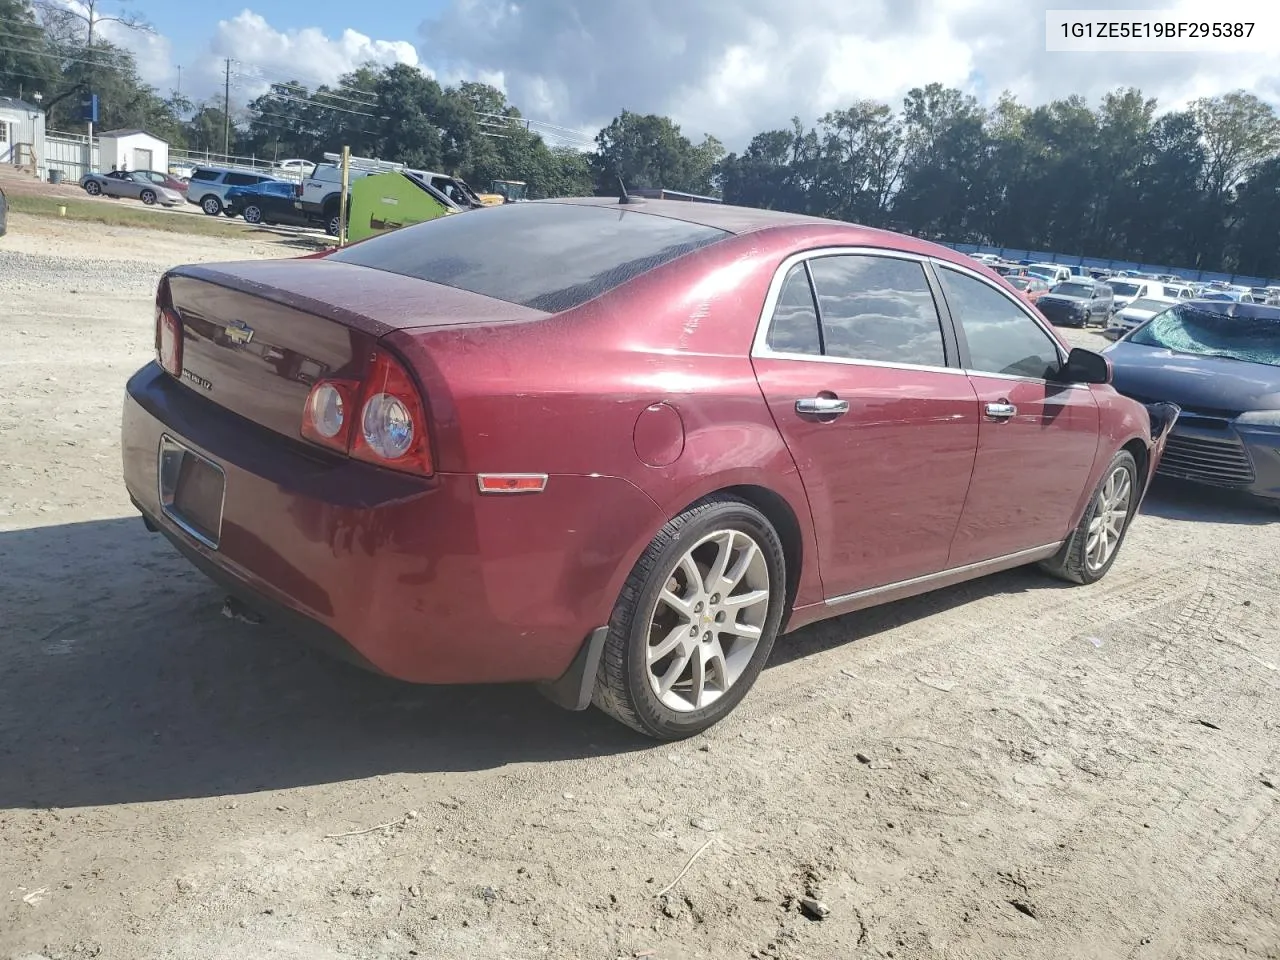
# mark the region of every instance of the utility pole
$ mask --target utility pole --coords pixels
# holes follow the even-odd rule
[[[226,58],[225,63],[224,106],[224,160],[229,157],[229,140],[230,130],[229,107],[230,75],[230,71],[232,62],[231,58]]]
[[[177,66],[177,84],[175,92],[175,99],[181,97],[181,80],[182,68],[179,63]]]

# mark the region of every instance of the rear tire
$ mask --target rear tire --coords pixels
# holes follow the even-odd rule
[[[665,525],[635,565],[614,608],[596,680],[592,703],[619,721],[654,739],[677,740],[701,733],[728,715],[751,688],[768,658],[780,626],[786,599],[785,553],[775,529],[753,505],[733,497],[715,497],[700,501]]]
[[[84,188],[87,194],[96,197],[101,195],[103,191],[101,186],[97,181],[90,180],[85,183]]]
[[[1057,555],[1040,563],[1041,569],[1053,576],[1077,584],[1091,584],[1103,578],[1114,563],[1139,502],[1138,472],[1135,459],[1126,449],[1116,453],[1103,475],[1079,523]]]

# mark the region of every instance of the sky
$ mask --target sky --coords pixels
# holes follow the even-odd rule
[[[787,126],[794,115],[810,125],[822,114],[866,97],[898,105],[908,89],[935,81],[961,89],[990,104],[1004,89],[1033,104],[1077,93],[1093,102],[1118,86],[1136,86],[1173,109],[1195,98],[1245,88],[1280,106],[1280,62],[1265,52],[1280,44],[1280,12],[1271,40],[1231,52],[1045,52],[1045,10],[1101,6],[1075,0],[415,0],[414,4],[255,0],[244,8],[138,0],[99,0],[99,10],[110,15],[126,8],[148,19],[156,32],[146,37],[116,31],[108,35],[137,52],[143,77],[165,93],[177,85],[193,100],[222,95],[224,58],[232,58],[232,98],[241,104],[264,90],[267,81],[295,79],[311,85],[330,82],[366,60],[413,63],[445,83],[479,79],[501,87],[525,116],[591,136],[622,110],[670,115],[693,141],[712,133],[733,150],[741,150],[756,132]],[[1167,10],[1169,20],[1220,20],[1237,12],[1230,0],[1126,0],[1125,7]],[[1238,8],[1256,22],[1264,3]]]

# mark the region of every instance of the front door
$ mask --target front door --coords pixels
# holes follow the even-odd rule
[[[916,260],[866,253],[821,256],[791,267],[782,284],[766,335],[753,352],[755,372],[774,419],[798,467],[814,518],[819,567],[827,599],[943,570],[965,497],[978,441],[977,406],[972,386],[957,364],[953,340],[945,338],[924,265]]]
[[[1053,380],[1064,359],[1058,343],[1011,295],[978,277],[938,264],[937,273],[961,341],[961,351],[978,399],[981,422],[973,477],[948,562],[951,568],[1060,542],[1068,535],[1074,514],[1089,481],[1099,442],[1099,412],[1091,389],[1085,385],[1066,385]]]

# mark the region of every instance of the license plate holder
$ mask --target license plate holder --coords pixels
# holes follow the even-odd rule
[[[160,441],[158,456],[158,477],[160,506],[165,516],[191,537],[215,551],[220,541],[225,494],[225,473],[219,465],[164,434]]]

